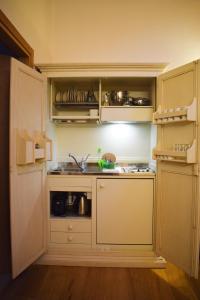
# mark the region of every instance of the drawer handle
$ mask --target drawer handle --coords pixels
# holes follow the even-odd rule
[[[100,188],[104,188],[105,186],[102,182],[100,185]]]
[[[72,236],[68,236],[67,240],[70,242],[73,240]]]
[[[72,231],[73,227],[72,225],[68,225],[68,230]]]

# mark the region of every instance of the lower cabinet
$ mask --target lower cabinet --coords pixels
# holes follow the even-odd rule
[[[78,176],[68,176],[64,177],[49,176],[48,181],[48,212],[49,218],[48,243],[48,251],[39,261],[39,263],[81,266],[140,267],[161,267],[165,264],[164,260],[156,256],[153,250],[153,220],[154,176],[149,175],[149,177],[142,176],[138,177],[108,176],[101,177],[95,176],[86,177]],[[77,208],[83,193],[85,196],[85,204],[90,203],[89,208],[84,215],[80,215],[80,211]]]
[[[69,220],[51,220],[50,223],[50,241],[51,243],[68,244],[91,244],[91,220],[71,220],[67,219]]]
[[[153,211],[153,202],[154,180],[152,179],[109,179],[103,178],[105,179],[98,179],[97,184],[97,244],[134,245],[152,245],[152,229],[153,223],[152,219]]]

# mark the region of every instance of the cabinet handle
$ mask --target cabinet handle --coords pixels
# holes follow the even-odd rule
[[[71,242],[73,238],[71,237],[73,236],[68,236],[67,240],[70,242],[70,240]]]
[[[68,230],[72,231],[73,227],[71,224],[69,225],[68,226]]]
[[[102,182],[100,185],[100,188],[104,188],[105,186]]]

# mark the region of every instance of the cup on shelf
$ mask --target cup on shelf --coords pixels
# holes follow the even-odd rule
[[[175,110],[176,112],[181,110],[181,107],[176,107]]]
[[[181,120],[186,120],[187,119],[186,115],[183,115],[181,118]]]
[[[92,117],[94,117],[98,116],[98,109],[90,109],[89,111],[89,115]]]
[[[188,150],[191,146],[190,144],[174,144],[173,147],[173,151],[178,152],[184,152]]]
[[[169,117],[168,120],[170,122],[174,120],[174,118],[173,117]]]

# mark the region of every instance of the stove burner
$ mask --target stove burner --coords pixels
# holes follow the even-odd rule
[[[151,173],[149,172],[153,173],[153,169],[152,171],[149,167],[133,167],[127,166],[129,167],[123,167],[124,174],[125,173]]]

